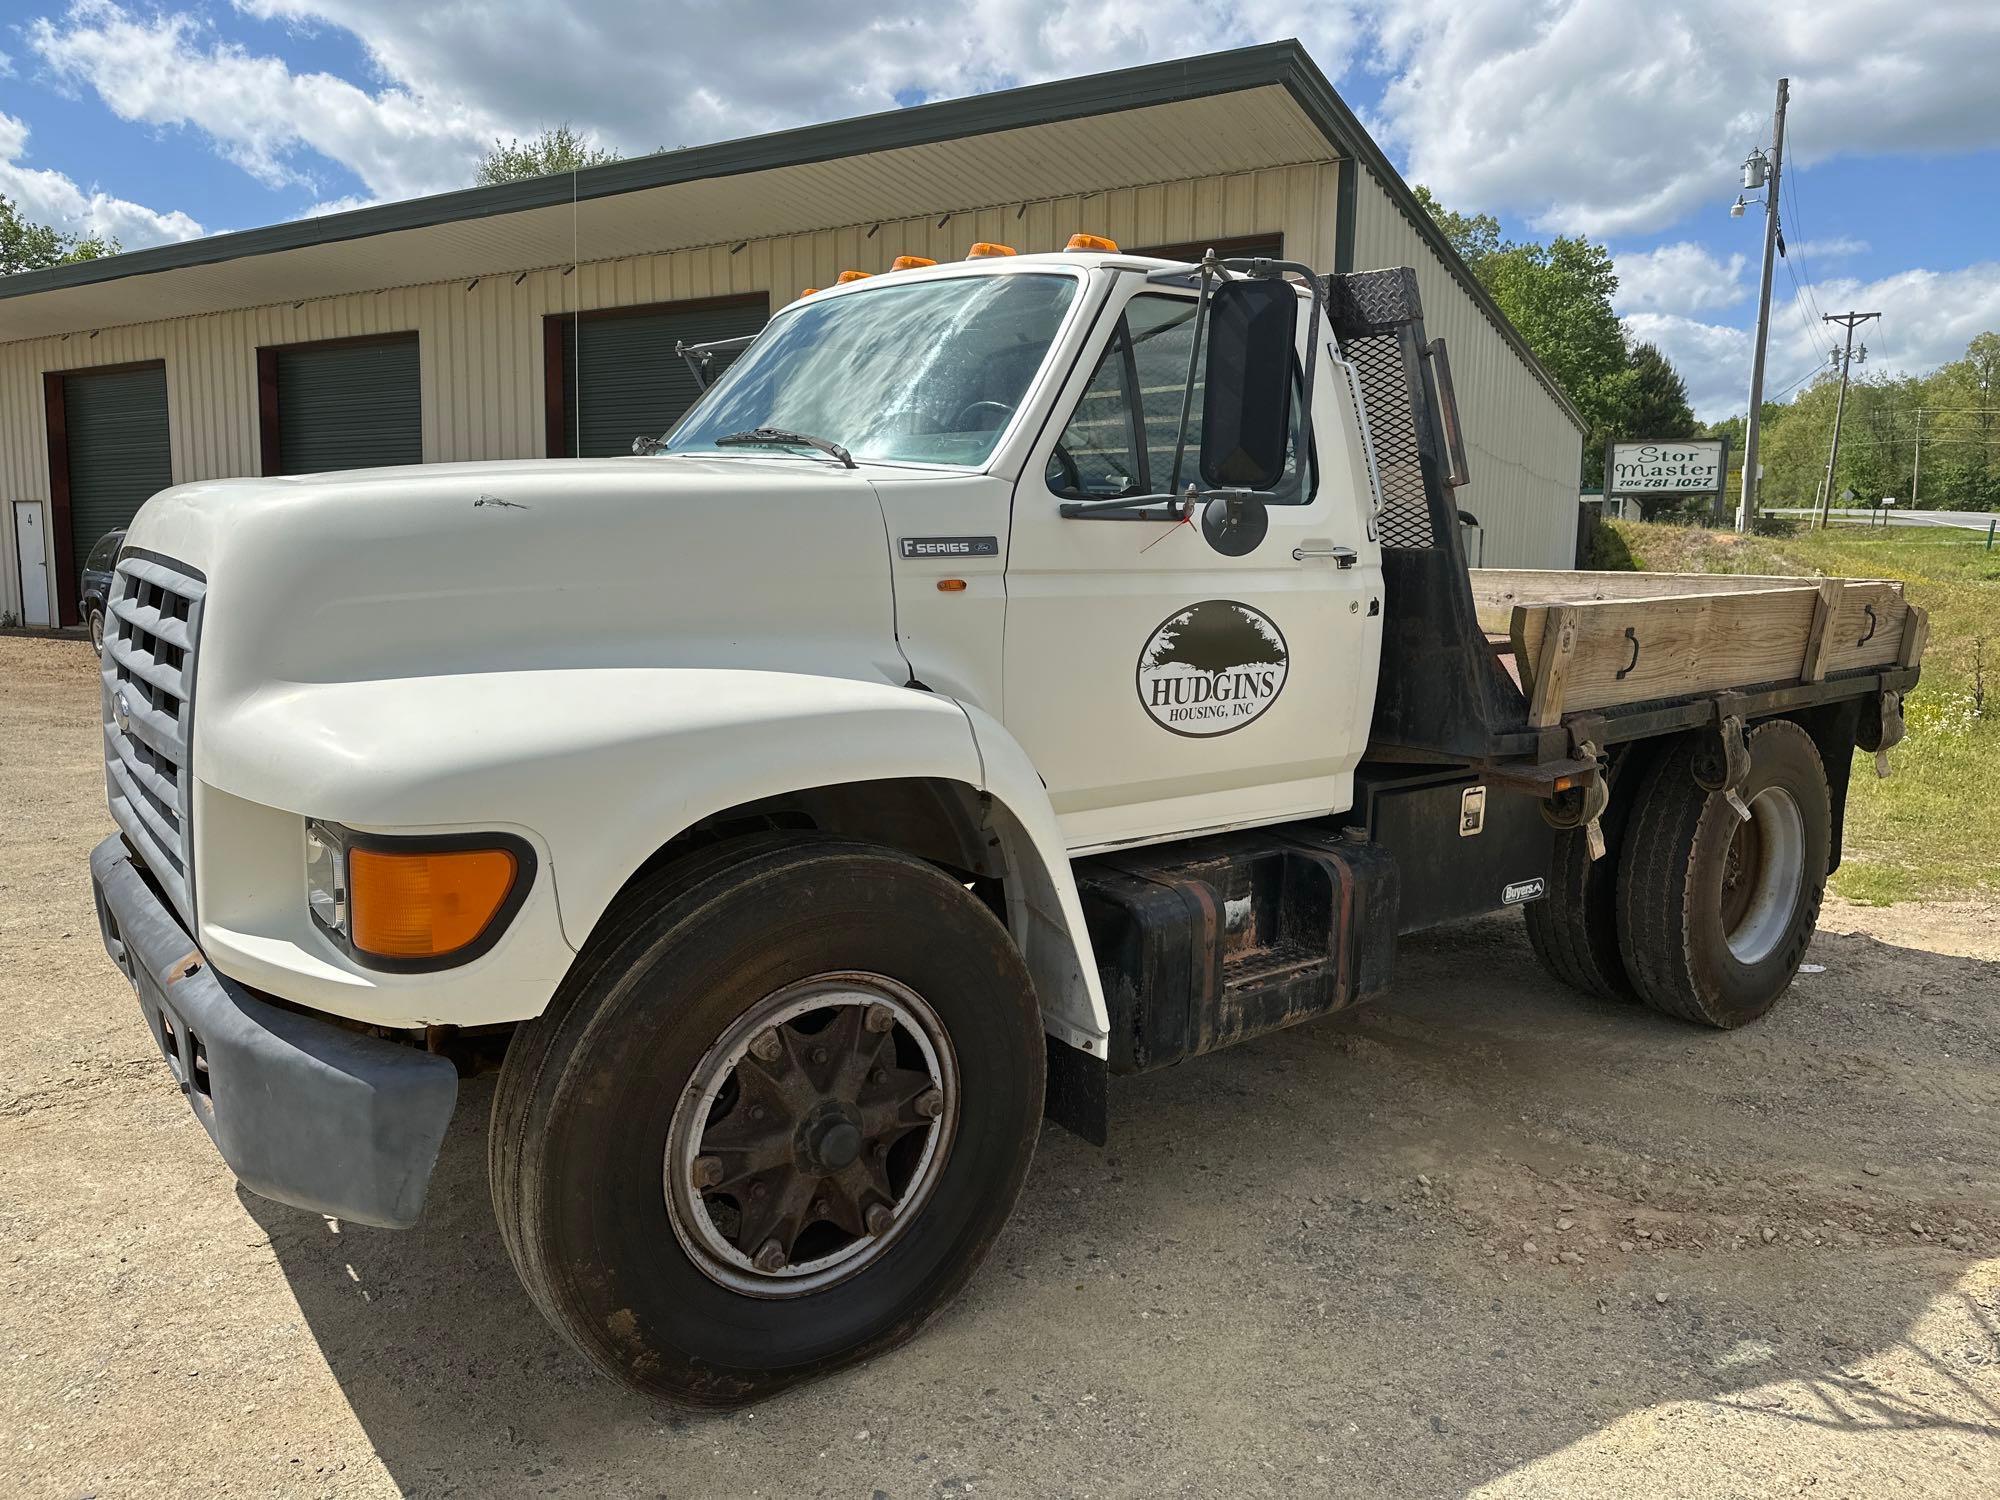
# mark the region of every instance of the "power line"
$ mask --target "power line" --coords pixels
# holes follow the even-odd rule
[[[1811,273],[1802,255],[1796,255],[1796,246],[1788,246],[1786,258],[1789,269],[1796,257],[1798,268],[1794,273],[1794,283],[1799,284],[1803,275],[1802,294],[1806,297],[1813,315],[1825,322],[1826,315],[1811,287]],[[1798,242],[1803,243],[1808,237],[1803,221],[1796,179],[1799,169],[1795,164],[1793,177],[1785,179],[1783,187],[1791,205],[1793,227],[1799,238]]]
[[[1801,376],[1774,394],[1766,395],[1766,403],[1775,403],[1813,378],[1825,372],[1827,366],[1816,363]]]

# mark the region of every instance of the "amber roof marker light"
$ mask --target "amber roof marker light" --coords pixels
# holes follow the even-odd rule
[[[998,243],[981,241],[973,244],[967,254],[968,259],[1015,256],[1017,252],[1013,247]]]
[[[836,279],[836,284],[846,284],[871,277],[875,273],[870,273],[854,269],[841,271]]]
[[[1069,239],[1064,250],[1071,252],[1085,252],[1118,253],[1119,248],[1116,242],[1106,237],[1084,233],[1075,233]]]
[[[900,255],[893,260],[889,269],[893,271],[902,271],[934,266],[938,264],[935,259],[916,255]]]

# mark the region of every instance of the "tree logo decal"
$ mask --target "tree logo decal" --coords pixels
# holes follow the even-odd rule
[[[1275,702],[1286,681],[1289,651],[1278,625],[1260,611],[1236,601],[1206,600],[1176,612],[1156,628],[1140,653],[1135,675],[1141,705],[1154,721],[1173,733],[1205,738],[1235,731],[1255,721]]]

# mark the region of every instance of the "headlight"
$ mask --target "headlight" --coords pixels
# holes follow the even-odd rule
[[[324,825],[309,821],[306,830],[306,872],[309,909],[314,920],[324,929],[344,941],[348,931],[345,851],[337,835]]]
[[[505,834],[400,837],[368,834],[310,820],[306,829],[306,877],[308,906],[314,921],[348,953],[371,967],[399,970],[433,969],[470,960],[490,948],[525,898],[535,865],[532,849],[524,840]]]

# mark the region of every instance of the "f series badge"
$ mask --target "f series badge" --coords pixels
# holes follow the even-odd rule
[[[899,539],[900,554],[904,559],[930,558],[997,557],[999,552],[997,536],[958,536],[954,537],[904,537]]]

